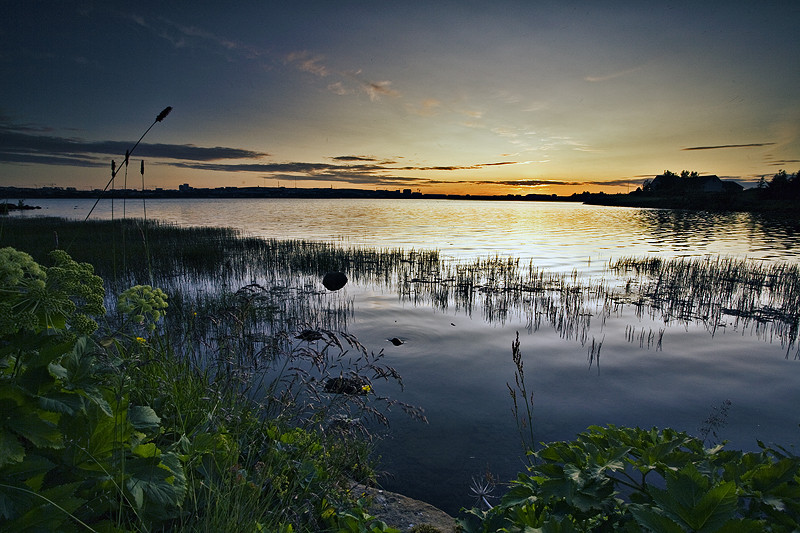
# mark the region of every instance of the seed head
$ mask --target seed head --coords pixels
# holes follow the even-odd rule
[[[160,122],[171,112],[172,108],[173,107],[169,106],[160,112],[156,119],[156,122]]]

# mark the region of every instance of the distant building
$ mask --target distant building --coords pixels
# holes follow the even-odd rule
[[[721,193],[725,192],[730,193],[741,191],[744,188],[739,184],[732,181],[724,181],[715,175],[700,176],[696,175],[686,176],[681,176],[671,173],[667,173],[657,176],[650,182],[645,185],[644,190],[651,193],[672,196],[681,196],[698,194]]]
[[[193,188],[187,183],[179,185],[179,191],[182,192],[188,192],[192,190]]]

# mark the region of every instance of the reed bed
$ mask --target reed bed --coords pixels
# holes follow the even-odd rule
[[[733,258],[708,257],[664,260],[660,258],[623,258],[609,265],[610,272],[626,277],[625,285],[628,292],[633,289],[639,309],[647,309],[651,316],[659,315],[665,323],[677,320],[683,322],[701,321],[712,334],[729,324],[741,329],[750,329],[757,335],[770,338],[777,337],[786,349],[787,357],[797,346],[797,336],[800,325],[800,270],[796,264],[756,262]],[[800,350],[796,350],[795,357],[800,356]]]
[[[328,329],[345,331],[353,315],[353,299],[323,290],[318,282],[327,271],[344,270],[353,284],[396,290],[401,301],[480,316],[485,322],[503,324],[511,320],[524,320],[529,331],[551,326],[562,338],[590,342],[592,323],[603,326],[608,318],[632,310],[638,318],[647,317],[665,324],[701,322],[712,335],[722,327],[735,327],[767,339],[778,338],[788,355],[796,348],[800,314],[800,272],[798,266],[719,257],[682,259],[624,258],[609,263],[604,273],[594,280],[578,272],[558,273],[537,267],[533,261],[497,256],[458,261],[445,258],[435,251],[343,247],[333,243],[255,238],[227,228],[194,227],[186,228],[163,222],[132,220],[78,222],[52,218],[10,218],[5,218],[0,227],[0,245],[22,248],[39,260],[58,243],[80,261],[91,262],[108,283],[110,295],[139,282],[161,286],[171,297],[170,327],[183,327],[236,309],[248,308],[247,328],[259,341],[247,357],[267,354],[278,348],[275,341],[302,324],[317,324]],[[220,329],[213,321],[205,320],[205,326],[191,329],[197,345],[212,337],[232,337],[233,331]],[[664,330],[656,332],[623,333],[626,341],[633,344],[632,336],[644,347],[662,347]]]

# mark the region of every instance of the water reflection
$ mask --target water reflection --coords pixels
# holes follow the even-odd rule
[[[268,238],[339,242],[349,246],[363,246],[376,248],[435,249],[450,257],[468,259],[497,254],[535,260],[539,267],[568,272],[591,261],[591,267],[623,255],[703,256],[708,255],[734,256],[796,262],[800,256],[800,222],[786,218],[745,213],[719,213],[673,210],[622,208],[551,202],[425,200],[411,199],[400,201],[365,200],[225,199],[150,200],[146,212],[151,218],[174,222],[182,226],[203,226],[212,225],[237,228],[246,234]],[[41,214],[74,218],[84,218],[93,200],[41,200]],[[102,201],[92,217],[111,218],[110,202]],[[21,213],[12,217],[27,217],[36,215]]]

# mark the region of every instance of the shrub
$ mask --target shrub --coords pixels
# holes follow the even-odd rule
[[[706,448],[701,440],[674,430],[592,426],[572,441],[543,444],[540,450],[532,454],[534,460],[526,473],[521,473],[497,506],[487,511],[471,510],[461,524],[467,532],[512,531],[533,530],[547,532],[630,531],[682,532],[687,531],[719,532],[795,531],[800,519],[800,458],[781,448],[768,447],[759,442],[760,452],[725,450],[723,445]]]

